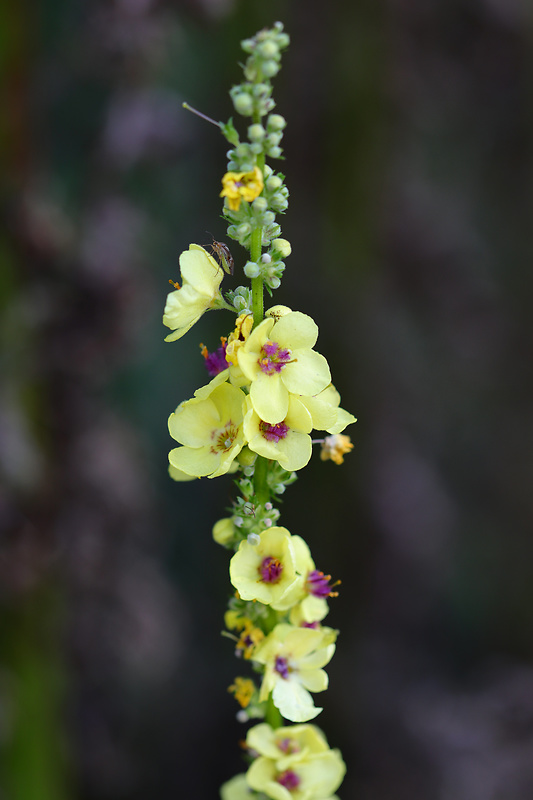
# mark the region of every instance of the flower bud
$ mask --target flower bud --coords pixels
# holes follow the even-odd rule
[[[240,114],[244,116],[250,116],[253,112],[253,101],[251,97],[248,93],[242,92],[233,96],[232,98],[235,110]]]
[[[261,259],[262,263],[267,264],[267,263],[271,263],[272,259],[271,255],[268,253],[264,253],[263,255],[262,253]]]
[[[270,148],[267,152],[268,152],[268,156],[272,158],[279,158],[282,154],[282,150],[279,146],[275,146]]]
[[[244,274],[250,279],[258,277],[260,273],[260,267],[256,262],[248,261],[244,267]]]
[[[271,39],[263,42],[258,46],[257,51],[262,58],[269,59],[274,59],[279,58],[279,49],[276,42]]]
[[[268,96],[270,91],[270,87],[265,83],[257,83],[252,87],[252,92],[255,97],[259,97]]]
[[[254,211],[259,212],[265,212],[268,207],[267,200],[263,197],[257,197],[252,204]]]
[[[263,63],[261,69],[264,76],[268,78],[272,78],[278,73],[280,69],[280,65],[274,60],[268,60]]]
[[[252,82],[256,81],[257,74],[257,70],[255,65],[251,59],[249,59],[246,64],[244,68],[244,75],[247,81]]]
[[[281,141],[284,135],[280,132],[274,132],[268,134],[266,141],[269,146],[278,146]]]
[[[244,467],[250,467],[254,464],[257,457],[257,454],[249,449],[246,445],[238,455],[237,459],[240,465]],[[253,475],[253,469],[252,472]]]
[[[284,117],[278,114],[270,114],[267,120],[267,128],[268,132],[272,132],[279,131],[283,130],[286,126],[286,121]]]
[[[276,211],[280,212],[286,210],[288,206],[288,201],[281,193],[277,193],[271,198],[270,203],[271,207]]]
[[[265,226],[271,225],[275,220],[275,216],[274,212],[270,211],[266,211],[263,215],[263,222]]]
[[[245,222],[236,227],[235,232],[237,236],[241,238],[246,236],[250,234],[251,230],[251,226],[249,223]]]
[[[263,144],[260,142],[254,141],[256,142],[252,142],[250,146],[250,150],[256,155],[262,153],[263,149]]]
[[[275,276],[274,277],[268,278],[266,282],[268,282],[267,283],[271,289],[278,289],[281,284],[281,279]]]
[[[251,38],[247,38],[249,39],[242,40],[241,43],[241,47],[245,52],[250,53],[254,50],[255,44],[254,40]]]
[[[271,175],[266,182],[266,186],[269,191],[275,191],[282,186],[282,180],[279,176],[275,175]]]
[[[281,238],[277,238],[272,241],[272,248],[278,252],[281,256],[281,257],[285,258],[291,254],[292,250],[290,242],[288,240]]]
[[[219,544],[224,546],[232,541],[235,535],[235,527],[231,518],[223,518],[216,522],[212,530],[213,539]]]
[[[260,542],[261,541],[260,536],[256,533],[251,533],[247,536],[247,540],[249,544],[253,546],[257,546]]]
[[[261,124],[257,123],[248,127],[248,136],[251,141],[261,141],[265,136],[265,129]]]

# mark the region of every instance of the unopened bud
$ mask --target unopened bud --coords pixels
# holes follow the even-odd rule
[[[232,98],[235,109],[238,113],[244,116],[250,116],[253,112],[253,102],[251,97],[248,93],[242,92],[237,94]]]
[[[261,141],[265,136],[266,132],[264,128],[261,124],[258,123],[248,126],[248,136],[251,141]]]
[[[272,241],[272,248],[274,249],[284,258],[290,255],[292,250],[290,242],[288,240],[281,238],[277,238]]]
[[[278,114],[270,114],[267,120],[267,129],[269,132],[282,131],[286,126],[286,121],[284,117]]]
[[[263,58],[268,59],[274,59],[279,56],[279,50],[276,41],[268,40],[263,42],[257,47],[257,51]]]
[[[263,62],[261,69],[264,76],[268,78],[272,78],[279,72],[280,68],[279,64],[274,60],[270,60]]]
[[[275,191],[282,186],[282,180],[279,176],[275,175],[271,175],[271,176],[267,178],[266,183],[267,189],[270,191]]]
[[[252,204],[254,211],[259,212],[265,212],[268,207],[267,200],[263,197],[257,197]]]
[[[258,277],[260,273],[260,267],[256,262],[248,261],[244,267],[244,274],[250,279]]]

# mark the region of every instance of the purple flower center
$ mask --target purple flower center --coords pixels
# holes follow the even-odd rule
[[[283,679],[288,679],[289,673],[288,659],[284,657],[280,656],[276,656],[275,662],[274,669]]]
[[[226,343],[225,340],[218,349],[210,353],[205,346],[202,351],[205,361],[204,363],[209,375],[213,377],[225,370],[228,366],[226,359]]]
[[[278,343],[269,340],[263,345],[258,363],[263,373],[268,375],[275,374],[279,374],[285,365],[291,361],[291,354],[289,350],[281,347]]]
[[[321,624],[317,621],[309,622],[304,622],[306,621],[302,622],[301,627],[303,627],[313,629],[318,629],[320,625]]]
[[[290,791],[297,789],[300,784],[300,779],[296,773],[289,769],[279,775],[276,779],[276,781]]]
[[[280,581],[283,570],[283,566],[280,560],[271,556],[268,556],[263,559],[259,568],[260,575],[263,582],[272,584],[277,583]]]
[[[277,444],[280,440],[285,438],[290,430],[288,426],[283,422],[275,424],[271,424],[261,421],[259,425],[259,429],[262,435],[266,440]]]
[[[276,743],[278,748],[286,755],[295,753],[300,752],[300,748],[296,742],[294,742],[291,738],[287,737]]]
[[[331,575],[324,575],[324,573],[316,569],[309,572],[306,582],[306,587],[309,593],[318,598],[325,598],[331,596],[337,596],[338,592],[332,592],[332,585],[329,583],[331,579]]]

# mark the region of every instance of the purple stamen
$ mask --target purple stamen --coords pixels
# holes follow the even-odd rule
[[[309,622],[305,622],[305,621],[301,623],[301,627],[303,627],[313,629],[318,629],[320,625],[321,624],[317,621]]]
[[[291,354],[289,350],[285,348],[281,348],[278,343],[268,340],[263,346],[261,350],[261,356],[257,361],[263,373],[270,375],[274,373],[279,374],[284,366],[291,361]]]
[[[285,438],[289,431],[289,427],[283,422],[272,425],[261,420],[259,427],[261,433],[266,440],[277,444],[281,439]]]
[[[206,348],[202,351],[205,361],[204,363],[209,375],[213,377],[225,370],[228,366],[226,359],[226,344],[224,341],[223,344],[216,350],[210,353]]]
[[[272,584],[277,583],[280,581],[283,570],[283,566],[279,559],[268,556],[263,559],[259,568],[260,575],[263,582]]]
[[[274,669],[283,679],[288,679],[289,673],[288,659],[284,657],[280,656],[276,656],[275,662]]]
[[[329,582],[331,579],[331,575],[324,575],[324,573],[316,569],[309,572],[306,582],[306,587],[309,593],[319,598],[333,597],[339,594],[331,591],[332,587]]]
[[[276,781],[290,791],[297,789],[301,782],[299,776],[291,770],[287,770],[276,777]]]

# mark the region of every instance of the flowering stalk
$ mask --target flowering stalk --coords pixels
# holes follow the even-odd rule
[[[241,707],[237,716],[241,721],[262,720],[248,730],[246,741],[249,769],[222,786],[221,800],[241,800],[252,797],[279,800],[332,800],[346,769],[339,751],[330,749],[320,728],[308,723],[321,712],[311,695],[326,690],[329,680],[324,668],[333,656],[338,631],[322,623],[328,612],[328,600],[337,595],[330,577],[316,568],[306,541],[278,524],[280,514],[275,504],[311,457],[313,444],[321,443],[321,459],[340,464],[353,445],[341,432],[356,418],[340,407],[340,396],[333,385],[327,360],[314,349],[319,328],[308,315],[277,304],[264,311],[264,289],[270,294],[279,287],[291,246],[282,236],[276,215],[287,211],[288,195],[283,174],[275,172],[265,161],[280,158],[285,119],[274,112],[271,81],[280,69],[281,53],[290,41],[280,22],[241,43],[248,57],[244,66],[244,81],[230,90],[235,111],[252,120],[242,143],[232,120],[218,125],[230,144],[228,169],[222,180],[223,213],[228,223],[228,236],[250,252],[242,271],[252,284],[221,293],[224,271],[232,271],[233,259],[225,243],[213,242],[211,254],[194,243],[180,256],[181,280],[167,298],[163,322],[172,331],[165,340],[180,339],[208,309],[229,309],[238,315],[232,330],[221,338],[221,346],[212,351],[200,345],[211,380],[178,406],[169,419],[169,432],[179,445],[169,452],[170,476],[178,481],[233,473],[239,493],[226,516],[215,524],[212,538],[233,553],[228,569],[234,590],[225,615],[226,635],[234,641],[236,655],[249,662],[257,678],[238,676],[229,689]],[[324,438],[311,440],[312,429],[328,432]]]

